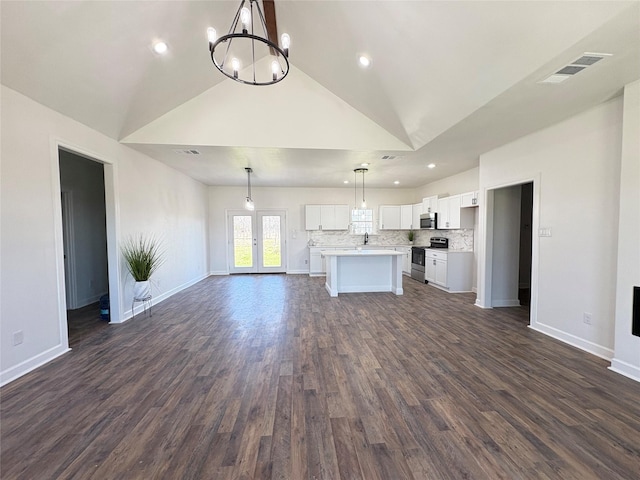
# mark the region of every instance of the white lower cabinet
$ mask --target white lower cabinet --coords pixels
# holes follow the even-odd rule
[[[318,276],[326,274],[326,265],[325,258],[321,254],[325,251],[331,251],[336,250],[336,248],[326,247],[310,247],[309,250],[310,250],[309,271],[310,276]]]
[[[469,292],[472,288],[473,256],[473,252],[442,252],[427,249],[426,254],[425,276],[427,281],[433,285],[450,292]]]
[[[411,274],[411,247],[396,247],[395,250],[403,253],[403,273],[409,275]]]

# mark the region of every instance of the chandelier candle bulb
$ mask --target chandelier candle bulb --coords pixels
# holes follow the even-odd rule
[[[238,78],[238,74],[240,67],[240,63],[238,59],[237,58],[233,58],[232,61],[232,65],[234,78]]]
[[[286,56],[288,57],[290,44],[290,37],[287,33],[283,33],[281,37],[281,41],[282,47]]]
[[[243,31],[246,34],[251,23],[251,14],[250,10],[246,7],[241,8],[241,16],[240,14]]]
[[[209,43],[209,44],[210,51],[216,39],[217,34],[215,29],[211,27],[210,26],[207,30],[207,35]]]

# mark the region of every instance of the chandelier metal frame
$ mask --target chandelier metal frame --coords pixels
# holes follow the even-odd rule
[[[249,0],[250,24],[251,32],[249,32],[241,21],[241,12],[247,0],[242,0],[230,27],[229,33],[213,40],[209,37],[209,47],[211,59],[216,68],[227,77],[243,84],[261,86],[272,85],[279,82],[285,78],[289,71],[288,55],[289,51],[288,45],[281,47],[269,38],[264,16],[258,0]],[[240,76],[239,68],[233,65],[233,59],[231,59],[232,68],[225,70],[225,66],[229,60],[229,51],[233,41],[240,39],[251,41],[251,60],[253,79],[245,79]],[[275,58],[272,62],[272,75],[270,81],[256,81],[256,63],[255,52],[256,42],[267,45]],[[254,28],[254,3],[258,19],[263,31],[263,36],[258,35]],[[215,57],[216,48],[226,43],[226,49],[220,62]],[[273,67],[277,61],[278,69]],[[237,29],[240,21],[241,29]],[[286,36],[288,42],[289,36],[285,34]]]

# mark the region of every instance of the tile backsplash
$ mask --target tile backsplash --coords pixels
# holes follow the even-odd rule
[[[421,230],[415,231],[414,245],[423,245],[428,246],[431,237],[445,237],[449,239],[449,250],[473,251],[474,247],[474,229],[463,229],[461,230]],[[355,235],[345,231],[307,231],[309,245],[322,246],[351,246],[362,245],[364,242],[364,235]],[[410,245],[407,236],[408,231],[396,231],[388,230],[369,235],[369,244],[385,246],[392,245]]]

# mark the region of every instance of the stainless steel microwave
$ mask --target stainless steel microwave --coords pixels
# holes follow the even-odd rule
[[[420,215],[420,229],[437,229],[437,213],[425,213]]]

